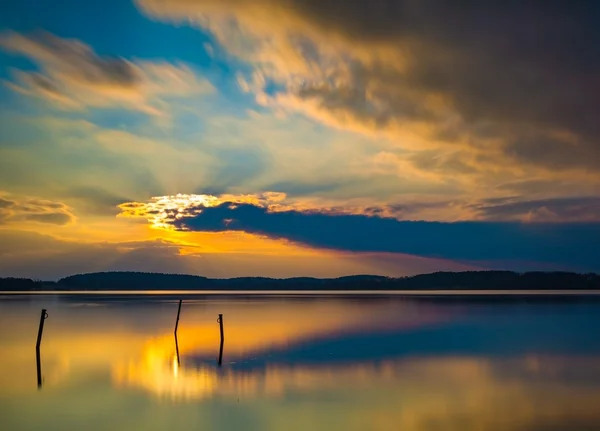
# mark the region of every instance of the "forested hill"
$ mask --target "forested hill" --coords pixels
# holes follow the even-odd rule
[[[562,272],[538,272],[518,273],[507,271],[471,271],[469,272],[440,272],[400,278],[392,278],[367,275],[351,276],[332,279],[298,278],[278,279],[255,277],[224,279],[213,279],[197,276],[131,272],[104,272],[69,276],[55,283],[11,278],[0,278],[0,290],[8,291],[51,290],[431,290],[508,290],[574,290],[578,289],[593,290],[600,290],[600,276],[596,274],[582,274]]]

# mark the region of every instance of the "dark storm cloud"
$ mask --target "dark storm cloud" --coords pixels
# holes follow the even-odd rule
[[[554,169],[583,169],[593,171],[600,167],[600,123],[596,120],[600,107],[600,6],[598,2],[583,0],[468,1],[406,0],[138,0],[139,5],[154,16],[187,20],[203,15],[218,20],[208,26],[227,46],[235,38],[222,36],[228,26],[217,19],[225,14],[236,19],[240,28],[259,40],[274,39],[281,43],[260,45],[260,70],[275,81],[279,80],[294,99],[293,106],[324,120],[347,126],[355,123],[377,131],[390,125],[400,130],[413,123],[429,123],[430,137],[455,142],[459,136],[469,136],[470,145],[481,151],[500,152],[509,160]],[[300,87],[287,80],[295,74],[305,75]],[[439,96],[444,102],[443,108],[429,99]],[[289,49],[285,56],[277,50]]]
[[[524,1],[471,2],[431,1],[332,1],[322,2],[306,0],[294,2],[307,17],[324,26],[338,29],[351,39],[381,42],[414,40],[414,62],[406,75],[391,78],[430,91],[440,91],[451,96],[456,108],[469,125],[489,121],[496,123],[500,133],[507,138],[506,154],[520,160],[557,168],[573,166],[596,167],[600,165],[600,124],[597,120],[600,105],[600,7],[595,1]],[[574,145],[528,129],[538,130],[559,129],[576,135],[578,144]],[[381,67],[376,65],[374,70],[368,70],[366,80],[381,80]],[[393,105],[389,105],[392,118],[406,112]],[[362,104],[356,97],[347,104],[354,109]]]
[[[291,2],[299,13],[326,30],[337,30],[353,40],[377,43],[414,41],[426,48],[425,52],[413,53],[416,67],[410,78],[429,87],[446,90],[454,95],[463,113],[469,118],[523,119],[552,124],[557,122],[596,136],[600,126],[594,121],[593,108],[598,106],[600,58],[599,54],[600,30],[597,25],[600,15],[600,5],[590,1],[514,1],[474,2],[394,0],[365,0],[341,1],[296,0]]]
[[[399,221],[395,219],[360,215],[346,215],[330,213],[289,211],[270,213],[268,209],[248,204],[235,204],[225,203],[215,207],[202,208],[202,212],[190,211],[187,216],[173,221],[175,227],[182,230],[209,231],[237,230],[275,238],[282,238],[316,247],[362,252],[389,252],[467,261],[520,260],[567,266],[585,270],[600,270],[600,257],[596,251],[600,238],[600,224],[527,224],[507,222],[468,222],[446,223]]]

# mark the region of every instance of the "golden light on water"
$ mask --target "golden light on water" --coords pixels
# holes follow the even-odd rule
[[[172,364],[173,372],[174,377],[176,378],[178,377],[179,369],[179,365],[177,356],[175,355],[172,360]]]
[[[171,328],[177,307],[172,304],[138,307],[64,307],[51,314],[41,353],[45,388],[36,396],[34,355],[31,346],[31,334],[35,334],[37,313],[31,312],[31,319],[22,319],[23,311],[7,308],[1,317],[17,323],[14,327],[0,326],[0,400],[20,399],[24,403],[55,401],[68,406],[75,417],[83,411],[95,413],[106,405],[124,425],[137,415],[134,406],[143,405],[149,421],[158,423],[167,410],[175,417],[193,423],[213,411],[239,413],[255,410],[270,421],[247,429],[318,429],[323,420],[341,422],[342,429],[413,430],[453,430],[477,429],[510,430],[549,429],[557,423],[565,429],[596,429],[582,426],[599,422],[600,364],[596,355],[544,354],[531,349],[499,356],[442,350],[426,354],[410,341],[405,351],[394,356],[378,355],[371,360],[361,354],[329,357],[326,352],[318,359],[308,360],[300,353],[303,345],[327,345],[327,340],[343,342],[345,335],[370,334],[412,332],[416,325],[427,331],[426,325],[453,325],[447,321],[460,318],[449,309],[414,303],[330,301],[280,301],[256,302],[227,299],[193,303],[182,309],[177,346]],[[218,368],[219,336],[216,312],[224,312],[226,337],[223,366]],[[214,422],[206,429],[220,429]],[[563,427],[575,418],[580,422]]]
[[[454,429],[453,415],[467,415],[481,425],[491,426],[499,415],[504,416],[508,426],[524,426],[541,418],[542,422],[566,419],[575,411],[581,417],[591,421],[599,418],[594,405],[600,401],[600,396],[592,386],[587,387],[562,379],[575,369],[585,370],[588,375],[598,376],[600,368],[593,358],[528,355],[497,359],[462,356],[437,357],[411,357],[345,364],[285,365],[274,363],[244,370],[226,364],[221,369],[216,367],[216,361],[190,363],[184,359],[181,367],[176,367],[176,359],[168,349],[163,352],[153,349],[146,352],[158,356],[113,369],[113,379],[116,386],[143,389],[153,396],[178,401],[193,402],[215,397],[250,402],[256,399],[272,398],[283,399],[290,394],[311,396],[329,393],[366,403],[366,399],[374,398],[364,409],[378,409],[374,404],[397,405],[394,415],[387,414],[388,419],[396,421],[406,429],[414,430],[423,429],[423,421],[433,417],[447,422],[450,429]]]

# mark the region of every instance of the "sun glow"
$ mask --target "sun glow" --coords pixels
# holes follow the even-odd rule
[[[214,207],[224,203],[234,204],[251,204],[276,210],[287,197],[284,193],[267,192],[259,194],[239,195],[225,195],[217,196],[202,194],[180,194],[154,197],[147,203],[135,202],[130,202],[119,205],[121,211],[120,216],[127,217],[137,217],[146,218],[153,228],[169,230],[174,230],[173,222],[184,217],[192,217],[202,212],[203,208]]]
[[[210,207],[218,205],[220,202],[218,198],[208,195],[178,194],[169,196],[153,197],[149,202],[145,203],[131,202],[119,205],[121,212],[120,216],[131,217],[142,217],[147,219],[153,228],[170,230],[174,229],[171,223],[177,219],[184,217],[184,214],[190,215],[200,213],[202,207]]]

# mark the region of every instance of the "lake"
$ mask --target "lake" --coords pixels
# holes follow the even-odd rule
[[[0,429],[5,430],[278,430],[524,430],[600,430],[600,297],[455,297],[386,295],[193,295],[188,292],[182,306],[177,338],[173,334],[179,301],[173,295],[4,295],[0,297]],[[48,310],[40,353],[42,385],[38,388],[35,347],[42,307]],[[217,366],[220,348],[218,315],[223,313],[224,341],[221,367]]]

